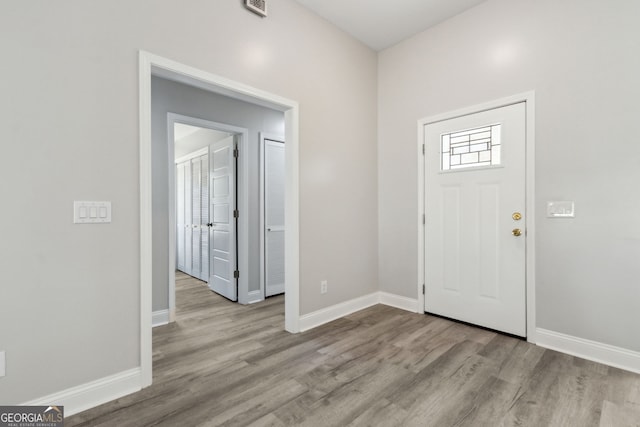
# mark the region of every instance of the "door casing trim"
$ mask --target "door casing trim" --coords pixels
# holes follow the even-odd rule
[[[141,50],[138,57],[139,83],[139,145],[140,237],[140,349],[141,387],[152,385],[152,202],[151,111],[151,78],[152,74],[170,78],[217,93],[285,112],[285,138],[288,148],[285,154],[285,223],[287,231],[285,247],[285,330],[294,333],[300,332],[299,245],[299,108],[298,102],[163,57]]]
[[[535,230],[535,91],[526,92],[487,102],[424,118],[417,120],[418,185],[417,224],[420,231],[418,242],[418,276],[417,290],[418,300],[422,302],[419,312],[424,312],[424,303],[423,286],[425,282],[425,245],[423,216],[425,212],[425,157],[423,153],[424,135],[424,127],[429,124],[524,102],[525,106],[526,169],[525,178],[526,197],[525,201],[526,235],[525,249],[526,255],[525,279],[526,283],[526,320],[527,342],[536,343],[536,310],[535,239],[536,235]]]

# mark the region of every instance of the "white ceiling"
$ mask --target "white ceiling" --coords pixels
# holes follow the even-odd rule
[[[178,123],[174,123],[175,158],[179,158],[193,152],[205,147],[208,147],[211,143],[216,142],[231,135],[230,133]]]
[[[487,0],[328,0],[295,0],[377,51],[382,50],[479,4]]]
[[[182,139],[196,132],[202,128],[179,123],[174,123],[174,140],[177,141]]]

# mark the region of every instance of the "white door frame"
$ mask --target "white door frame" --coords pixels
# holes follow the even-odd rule
[[[423,286],[425,282],[425,246],[424,229],[425,199],[424,195],[425,166],[423,150],[424,142],[424,127],[429,124],[519,103],[525,102],[526,118],[526,196],[525,208],[526,228],[526,300],[527,342],[536,343],[535,267],[535,92],[531,91],[433,116],[418,120],[418,142],[417,147],[418,157],[418,229],[420,230],[418,242],[418,280],[417,289],[419,312],[424,313],[424,301]]]
[[[266,244],[265,239],[265,186],[264,174],[265,170],[265,140],[271,140],[284,143],[285,139],[283,136],[264,132],[260,132],[260,152],[259,156],[260,170],[259,169],[260,183],[259,187],[260,195],[260,223],[259,227],[260,237],[260,287],[263,299],[266,299],[265,258],[266,251],[265,244]],[[285,147],[285,157],[286,155],[286,145]]]
[[[169,230],[169,284],[168,288],[169,296],[169,322],[173,322],[175,318],[175,304],[176,228],[175,171],[175,155],[174,124],[178,123],[230,133],[239,135],[238,146],[239,153],[238,162],[238,181],[235,188],[238,193],[238,205],[237,209],[241,212],[248,212],[248,176],[249,172],[248,157],[248,130],[249,129],[173,113],[167,113],[167,125],[169,164],[169,202],[168,206]],[[238,255],[238,269],[241,273],[238,282],[238,302],[242,304],[248,304],[248,250],[249,244],[248,229],[248,215],[240,215],[237,225]]]
[[[140,354],[141,386],[146,387],[152,384],[152,197],[151,83],[152,74],[164,77],[247,102],[283,111],[285,116],[285,136],[287,143],[285,162],[286,173],[285,194],[285,220],[287,230],[285,256],[285,330],[294,333],[300,332],[299,289],[299,220],[298,149],[299,107],[297,102],[160,56],[141,50],[139,54],[139,107],[140,215]]]

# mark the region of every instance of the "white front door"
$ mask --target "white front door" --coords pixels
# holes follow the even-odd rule
[[[235,143],[234,135],[210,145],[210,169],[211,173],[210,198],[211,208],[209,213],[212,226],[210,229],[211,253],[209,285],[210,289],[233,301],[237,301],[237,277],[235,277],[237,252],[236,251],[236,220],[234,213],[236,206],[236,193],[235,189],[236,171],[236,164],[234,155]]]
[[[526,321],[525,240],[526,236],[525,189],[525,102],[425,125],[425,311],[520,336],[526,336]]]
[[[265,248],[264,259],[265,271],[265,297],[284,293],[285,284],[284,275],[284,246],[285,238],[284,215],[285,159],[285,144],[279,141],[264,139],[264,164],[263,168],[264,176],[264,200]]]

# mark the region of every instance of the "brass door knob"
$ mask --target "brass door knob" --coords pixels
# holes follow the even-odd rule
[[[522,216],[520,212],[514,212],[512,216],[512,219],[516,221],[517,221],[521,220]]]
[[[520,229],[518,228],[516,228],[512,230],[512,234],[517,237],[517,236],[521,236],[521,234],[522,234]]]

